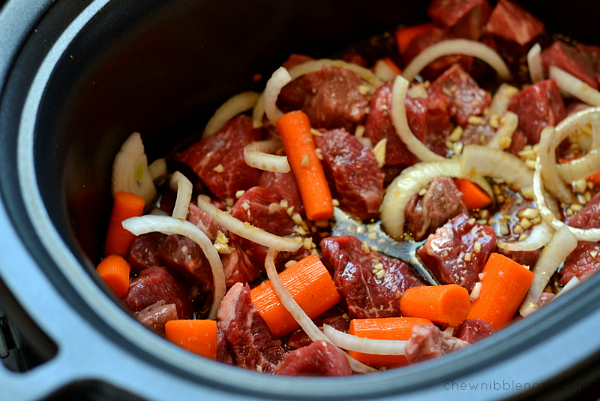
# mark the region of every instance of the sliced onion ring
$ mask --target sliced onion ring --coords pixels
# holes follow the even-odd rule
[[[294,238],[286,237],[281,237],[273,234],[244,222],[231,216],[230,214],[220,210],[210,203],[210,200],[201,194],[198,198],[198,207],[214,219],[221,227],[242,237],[259,244],[277,250],[291,252],[296,252],[303,244]]]
[[[439,42],[426,48],[418,56],[413,59],[405,69],[403,75],[408,81],[412,81],[416,75],[418,75],[422,69],[438,58],[445,56],[458,54],[476,57],[486,62],[493,68],[503,80],[510,81],[512,77],[510,71],[500,55],[494,50],[488,46],[480,42],[464,39],[453,39]]]
[[[577,240],[569,230],[567,226],[562,226],[554,235],[548,245],[542,251],[533,271],[535,275],[534,279],[524,300],[520,308],[520,314],[525,318],[539,308],[538,302],[541,294],[552,276],[566,257],[577,247]]]
[[[274,262],[277,251],[273,249],[269,249],[265,261],[265,268],[272,287],[274,291],[279,298],[281,302],[299,324],[312,341],[322,340],[334,344],[315,324],[309,316],[304,311],[293,298],[282,282],[277,272]],[[348,355],[346,355],[354,372],[362,373],[373,372],[376,370],[356,360]]]
[[[284,67],[279,67],[267,82],[264,93],[264,103],[266,116],[273,126],[283,114],[277,107],[276,103],[280,92],[283,87],[292,80],[288,72]]]
[[[225,276],[219,254],[213,245],[211,241],[199,227],[186,220],[180,220],[169,216],[149,215],[139,217],[135,217],[124,220],[122,224],[124,228],[132,233],[136,236],[152,232],[160,232],[168,235],[173,234],[178,234],[188,237],[199,245],[210,264],[215,288],[213,303],[210,310],[209,319],[216,319],[218,309],[226,291]]]
[[[527,54],[527,60],[531,81],[535,83],[542,81],[544,78],[544,73],[542,65],[541,56],[541,47],[539,43],[536,43],[529,51]]]
[[[177,170],[172,176],[169,183],[171,188],[172,189],[177,191],[177,196],[172,215],[173,218],[185,220],[187,216],[192,195],[193,186],[190,180],[184,175]]]
[[[556,217],[551,210],[551,206],[547,198],[542,185],[541,172],[541,166],[538,158],[536,162],[535,170],[533,176],[533,185],[534,199],[543,218],[547,223],[551,225],[554,230],[558,230],[563,226],[567,226],[568,228],[578,241],[583,241],[596,242],[600,241],[600,229],[597,228],[583,229],[572,227],[567,225]]]
[[[342,332],[328,325],[324,324],[323,327],[325,335],[337,346],[343,349],[374,355],[405,355],[405,346],[407,342],[406,340],[379,340],[360,337]]]
[[[592,125],[592,144],[591,149],[587,154],[583,156],[565,163],[558,164],[556,168],[560,176],[567,184],[578,180],[586,178],[600,170],[600,107],[590,107],[567,117],[556,126],[556,135],[554,147],[558,146],[560,143],[575,131],[588,125]]]
[[[600,92],[574,76],[561,69],[554,66],[549,66],[549,74],[550,78],[555,80],[559,89],[564,92],[592,106],[600,106]]]
[[[449,160],[445,159],[440,161],[428,162],[419,163],[402,171],[387,188],[380,207],[382,225],[387,233],[397,240],[401,240],[404,233],[405,210],[408,203],[412,197],[425,187],[436,177],[455,177],[467,178],[473,181],[488,193],[493,200],[494,198],[493,192],[489,184],[483,177],[465,174],[461,170],[460,163],[456,160]]]
[[[540,223],[533,226],[530,234],[525,240],[512,242],[507,242],[499,239],[496,244],[498,248],[508,251],[531,251],[539,249],[545,246],[552,238],[554,231],[544,220]]]
[[[555,147],[556,143],[555,138],[555,129],[551,126],[546,126],[541,133],[539,145],[538,159],[540,160],[542,178],[545,187],[551,194],[562,202],[571,203],[575,200],[573,193],[566,186],[560,177],[556,168],[556,162]]]
[[[392,122],[396,131],[411,153],[415,155],[420,161],[427,161],[444,160],[445,158],[433,152],[422,142],[417,138],[411,130],[408,123],[405,104],[409,83],[406,79],[401,76],[397,76],[394,81],[392,89],[392,110],[391,112]]]
[[[245,147],[243,153],[246,164],[253,167],[266,171],[286,173],[292,170],[291,169],[286,156],[279,156],[272,154],[283,147],[282,142],[276,139],[253,142]]]
[[[261,128],[263,125],[263,118],[265,114],[265,107],[264,92],[260,94],[260,95],[253,109],[252,114],[253,128]]]
[[[230,120],[237,115],[253,108],[257,102],[260,95],[256,92],[250,91],[246,91],[235,95],[222,104],[215,112],[206,125],[202,137],[204,138],[212,135],[218,131]]]
[[[490,115],[495,114],[499,116],[503,116],[507,112],[508,106],[512,98],[519,92],[518,88],[508,84],[502,83],[494,95],[490,107]]]
[[[474,145],[469,145],[464,147],[463,152],[460,158],[461,172],[468,177],[471,175],[479,175],[503,179],[506,183],[515,185],[522,191],[526,191],[532,188],[533,173],[520,158],[499,149],[495,149],[484,146]]]

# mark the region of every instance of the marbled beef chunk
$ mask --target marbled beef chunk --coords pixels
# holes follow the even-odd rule
[[[357,138],[342,129],[338,129],[325,132],[322,136],[315,137],[316,146],[323,151],[323,166],[328,179],[334,183],[336,192],[341,196],[340,202],[351,214],[362,219],[372,218],[377,215],[383,196],[383,188],[384,174],[378,165],[375,156],[371,150],[359,142]]]
[[[192,203],[190,203],[189,208],[187,219],[189,221],[201,229],[201,230],[212,242],[216,239],[219,231],[220,231],[226,234],[227,232],[217,224],[217,222],[209,215],[200,209],[199,207]]]
[[[225,275],[226,284],[228,287],[232,286],[236,283],[246,283],[251,282],[257,277],[260,272],[259,266],[255,265],[252,261],[240,246],[236,244],[231,244],[231,253],[222,255],[221,258]]]
[[[364,122],[368,105],[368,99],[367,95],[362,94],[359,88],[362,84],[362,80],[357,73],[345,68],[333,67],[323,67],[321,70],[309,73],[292,81],[282,88],[277,103],[278,107],[285,112],[301,109],[308,115],[313,128],[322,128],[327,129],[344,128],[350,132],[354,132],[355,127]]]
[[[422,197],[417,194],[413,196],[406,207],[405,216],[408,226],[408,231],[411,232],[416,240],[421,240],[441,226],[452,217],[462,213],[468,213],[468,210],[461,198],[462,194],[457,188],[453,180],[448,177],[436,177],[430,184],[426,193]]]
[[[261,139],[261,131],[253,128],[251,118],[245,115],[240,115],[227,123],[223,128],[213,135],[203,139],[187,148],[177,159],[190,166],[208,188],[221,200],[234,199],[237,191],[248,189],[257,185],[260,175],[260,170],[247,165],[244,159],[243,150],[246,145]]]
[[[300,348],[289,353],[278,367],[276,373],[283,375],[306,376],[348,376],[352,374],[350,364],[344,352],[332,344],[322,340],[318,340],[305,347]]]
[[[515,41],[521,45],[527,44],[544,31],[544,24],[513,1],[503,0],[499,0],[496,6],[493,10],[485,27],[486,31],[509,40]]]
[[[452,29],[457,36],[475,40],[479,38],[483,32],[486,23],[491,11],[491,8],[487,0],[432,0],[427,10],[427,14],[438,24]]]
[[[492,227],[479,224],[467,214],[460,214],[450,220],[429,237],[426,243],[417,252],[418,256],[434,275],[441,284],[457,284],[470,291],[478,278],[478,274],[481,273],[490,254],[494,251],[496,243],[496,235]]]
[[[288,207],[294,207],[293,211],[304,215],[304,208],[303,204],[296,180],[292,172],[284,173],[264,171],[259,180],[258,186],[266,188],[272,191],[279,199],[287,201]]]
[[[600,270],[600,243],[579,241],[575,249],[566,259],[563,266],[560,271],[560,284],[564,286],[574,277],[582,279],[595,272]]]
[[[570,218],[567,223],[569,225],[576,228],[586,229],[593,228],[600,228],[600,192],[595,194],[591,200],[586,204],[580,212]]]
[[[229,344],[236,366],[268,373],[274,373],[278,365],[285,357],[285,352],[281,345],[273,339],[268,327],[251,301],[250,286],[238,283],[229,289],[221,304],[218,314],[218,328],[222,330]]]
[[[130,264],[133,271],[139,271],[150,267],[164,265],[160,255],[160,248],[166,237],[166,235],[158,232],[149,233],[140,235],[135,238],[128,254],[128,261]]]
[[[445,95],[448,99],[449,113],[459,125],[466,125],[470,116],[478,116],[483,114],[484,109],[490,105],[491,101],[491,94],[480,88],[476,82],[459,64],[455,64],[447,70],[434,81],[428,89],[429,94]]]
[[[495,332],[494,328],[489,322],[479,319],[466,319],[458,328],[455,334],[455,337],[461,340],[466,341],[471,344],[489,336]]]
[[[160,250],[161,258],[167,266],[172,268],[190,281],[201,286],[204,289],[212,289],[213,285],[212,270],[210,265],[203,251],[197,243],[188,237],[177,234],[173,234],[167,236],[161,245]]]
[[[592,58],[587,53],[580,50],[585,48],[573,46],[557,39],[552,45],[541,52],[541,61],[546,74],[550,66],[554,66],[559,68],[574,76],[593,88],[597,89],[598,87]]]
[[[438,357],[463,348],[469,345],[469,342],[453,337],[442,331],[435,325],[423,325],[421,326],[414,326],[411,337],[408,341],[405,348],[405,355],[410,364]]]
[[[527,138],[529,144],[537,144],[540,139],[541,132],[546,126],[550,125],[554,126],[564,119],[566,115],[565,106],[555,81],[553,80],[545,80],[532,85],[527,86],[511,99],[507,110],[516,113],[519,119],[519,128]]]
[[[157,266],[142,270],[138,277],[137,277],[130,282],[128,293],[123,299],[124,304],[133,312],[138,312],[155,303],[163,300],[167,304],[176,304],[177,314],[180,319],[192,318],[192,303],[186,286],[179,281],[166,267]]]
[[[135,313],[136,319],[146,327],[154,331],[158,334],[164,337],[165,335],[165,324],[170,320],[174,320],[178,319],[176,304],[166,304],[164,300],[161,300]]]
[[[267,188],[257,186],[246,191],[236,202],[231,211],[231,216],[276,235],[281,236],[288,236],[294,233],[296,225],[285,209],[280,206],[280,198]],[[232,245],[236,245],[246,253],[251,261],[257,268],[256,275],[264,264],[267,248],[263,246],[232,233],[230,233],[230,241]]]
[[[411,287],[424,285],[423,281],[418,277],[406,263],[400,260],[388,257],[373,251],[366,252],[360,240],[353,236],[339,236],[324,239],[321,243],[324,261],[334,268],[334,280],[336,287],[344,297],[348,307],[348,315],[352,318],[375,318],[400,316],[399,301],[405,290]],[[385,274],[381,278],[377,278],[373,272],[379,268],[385,269]]]

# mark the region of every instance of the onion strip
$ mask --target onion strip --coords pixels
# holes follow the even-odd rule
[[[216,319],[218,310],[226,291],[225,276],[222,264],[218,253],[211,241],[201,229],[192,223],[186,220],[180,220],[169,216],[149,215],[139,217],[135,217],[124,220],[122,224],[124,228],[132,233],[136,236],[152,232],[160,232],[168,235],[173,234],[178,234],[188,237],[199,245],[210,264],[215,288],[213,302],[209,314],[209,319]]]
[[[564,92],[579,99],[580,100],[592,106],[600,106],[600,92],[574,76],[563,70],[554,66],[549,66],[549,74],[550,78],[555,80],[559,89]]]
[[[276,103],[280,92],[283,87],[292,80],[286,68],[281,67],[276,70],[268,81],[267,81],[264,93],[264,103],[266,116],[273,126],[277,121],[283,114],[277,107]]]
[[[281,141],[274,139],[261,141],[254,142],[246,146],[243,151],[244,158],[247,165],[266,171],[286,173],[292,170],[291,169],[287,157],[271,154],[282,148]]]
[[[304,311],[293,298],[289,292],[285,287],[278,274],[274,262],[277,251],[273,249],[269,249],[265,261],[265,268],[272,287],[274,291],[279,298],[281,302],[299,324],[312,341],[316,341],[320,340],[328,342],[335,345],[315,324],[309,316]],[[354,372],[363,373],[376,371],[376,370],[356,360],[345,354]]]
[[[493,177],[501,179],[510,184],[515,185],[525,192],[531,188],[533,184],[533,173],[521,159],[513,155],[499,149],[495,149],[485,146],[473,145],[469,145],[464,147],[460,162],[462,173],[468,177],[472,175],[477,175]]]
[[[412,81],[415,77],[424,68],[429,64],[440,57],[459,54],[476,57],[486,62],[493,68],[503,80],[510,81],[512,78],[510,71],[500,55],[494,50],[488,46],[480,42],[464,39],[451,39],[442,41],[428,47],[412,60],[405,69],[403,75],[408,81]]]
[[[205,196],[201,195],[198,198],[198,207],[216,221],[221,227],[242,237],[259,244],[277,250],[291,252],[296,252],[302,246],[302,242],[297,241],[295,238],[277,236],[233,217],[229,214],[216,208]]]
[[[444,160],[445,158],[433,152],[422,142],[417,138],[411,130],[408,123],[405,102],[409,84],[407,80],[401,76],[397,76],[394,81],[392,91],[392,107],[391,114],[393,126],[403,142],[405,143],[409,151],[416,156],[419,160],[429,162],[429,161]]]
[[[388,234],[397,240],[401,240],[404,233],[405,211],[407,205],[411,198],[430,183],[436,177],[455,177],[467,178],[473,181],[486,191],[491,198],[494,199],[493,192],[488,182],[482,177],[465,174],[461,169],[460,163],[456,160],[445,159],[440,161],[428,162],[419,163],[402,171],[400,175],[395,178],[387,188],[380,207],[381,219],[383,227]]]
[[[509,147],[512,140],[513,133],[517,129],[518,125],[518,117],[515,113],[508,111],[503,115],[504,121],[503,125],[497,130],[495,135],[487,146],[493,148],[501,149],[501,150],[505,149]]]
[[[539,249],[545,246],[552,238],[554,231],[544,220],[539,224],[534,225],[531,232],[527,238],[521,241],[507,242],[499,239],[496,244],[498,248],[508,251],[531,251]]]
[[[540,161],[542,178],[545,187],[551,194],[562,202],[571,203],[575,200],[573,195],[569,188],[567,188],[560,177],[556,168],[555,141],[555,129],[551,126],[547,126],[541,131],[540,142],[538,157]]]
[[[380,340],[360,337],[339,331],[329,325],[324,324],[323,327],[325,335],[337,346],[343,349],[374,355],[405,355],[405,346],[408,340]]]
[[[532,82],[535,83],[542,81],[544,78],[544,73],[541,58],[541,47],[539,43],[536,43],[529,51],[527,54],[527,60],[530,77]]]
[[[499,116],[504,116],[507,111],[509,103],[514,96],[519,92],[518,88],[508,84],[502,83],[494,95],[491,102],[490,107],[490,115],[495,114]]]
[[[525,318],[539,308],[538,304],[540,296],[550,279],[564,259],[577,247],[577,240],[569,230],[567,226],[562,226],[554,235],[548,245],[542,251],[533,271],[535,275],[534,279],[524,300],[520,308],[520,314]]]
[[[264,92],[260,94],[260,95],[254,107],[252,112],[252,116],[253,128],[261,128],[263,125],[263,118],[265,114],[265,107]]]
[[[256,92],[250,91],[242,92],[231,97],[218,108],[208,122],[205,127],[202,137],[203,138],[210,136],[217,132],[231,119],[237,115],[253,108],[257,102],[260,95]]]
[[[184,175],[177,170],[172,176],[169,183],[171,188],[172,189],[177,191],[177,195],[175,205],[172,213],[172,217],[178,219],[185,220],[189,210],[189,205],[191,201],[193,186],[190,180]]]

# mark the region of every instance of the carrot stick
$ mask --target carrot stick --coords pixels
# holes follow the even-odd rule
[[[315,255],[311,255],[297,262],[279,274],[284,285],[293,298],[312,320],[340,302],[341,298],[329,273],[319,258]],[[251,300],[268,326],[274,338],[279,338],[300,327],[298,323],[283,305],[272,288],[271,283],[267,281],[251,290]]]
[[[467,179],[461,178],[455,178],[455,183],[458,189],[462,194],[461,199],[468,209],[473,209],[482,208],[488,206],[492,201],[488,194],[478,186],[478,185]]]
[[[110,255],[102,260],[97,267],[96,270],[98,274],[109,287],[119,298],[123,298],[127,294],[129,287],[129,283],[130,265],[124,258],[118,255]]]
[[[406,290],[400,301],[400,309],[403,316],[426,318],[437,324],[442,324],[456,327],[465,320],[470,307],[469,292],[464,288],[455,284],[447,284],[449,285],[431,286],[424,286],[412,287]]]
[[[333,203],[331,194],[322,165],[316,154],[316,147],[314,142],[309,119],[306,114],[299,110],[290,112],[279,118],[276,124],[277,129],[281,137],[291,169],[296,179],[308,219],[315,221],[326,220],[333,216]]]
[[[125,192],[117,192],[114,197],[114,201],[104,248],[104,256],[108,256],[114,254],[124,257],[126,257],[135,237],[136,236],[122,227],[122,222],[131,217],[141,216],[144,210],[145,202],[143,198],[133,194]]]
[[[436,26],[432,23],[423,24],[412,26],[407,27],[396,30],[395,34],[398,47],[400,54],[403,54],[408,48],[410,44],[416,37],[424,34],[428,32]]]
[[[179,320],[170,320],[165,325],[165,335],[166,339],[178,345],[187,350],[202,356],[215,360],[217,356],[217,322],[213,320],[205,320],[181,319]]]
[[[413,327],[422,325],[433,324],[430,320],[421,318],[409,317],[393,317],[389,318],[353,319],[350,323],[348,333],[358,337],[385,340],[407,340],[411,337]],[[367,354],[354,351],[349,351],[350,356],[367,365],[374,367],[393,367],[407,365],[408,361],[404,355],[379,355]]]
[[[496,329],[500,329],[511,321],[527,293],[535,275],[522,265],[503,255],[496,253],[492,253],[484,268],[479,297],[473,302],[466,319],[481,319],[487,321]]]

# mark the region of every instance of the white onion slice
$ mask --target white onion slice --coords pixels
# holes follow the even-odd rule
[[[381,81],[385,82],[389,82],[393,81],[398,74],[384,59],[379,59],[375,64],[373,68],[374,73]]]
[[[518,125],[518,115],[512,112],[508,111],[503,116],[504,120],[504,124],[498,129],[495,135],[487,146],[489,147],[503,150],[509,147],[511,142],[513,133],[517,129]]]
[[[504,83],[502,83],[494,95],[491,102],[490,107],[490,114],[495,114],[499,116],[503,116],[507,112],[508,106],[511,100],[519,91],[519,89],[511,85]]]
[[[544,75],[541,58],[541,47],[539,43],[536,43],[529,51],[527,55],[527,59],[529,72],[531,80],[534,83],[540,82],[544,79]]]
[[[552,276],[563,261],[577,246],[577,240],[569,230],[567,226],[562,226],[554,235],[548,245],[542,251],[533,271],[535,275],[534,279],[524,300],[520,308],[520,314],[524,317],[528,316],[539,308],[539,299],[541,294]]]
[[[552,238],[554,231],[544,220],[540,223],[533,226],[529,235],[525,240],[512,242],[507,242],[502,240],[498,240],[496,245],[501,249],[508,251],[530,251],[539,249],[545,246]]]
[[[264,92],[260,94],[260,95],[253,109],[252,114],[253,128],[261,128],[263,125],[263,117],[265,114],[265,107]]]
[[[571,191],[566,186],[560,177],[556,168],[555,141],[555,129],[551,126],[546,126],[541,133],[539,145],[540,145],[538,156],[541,166],[541,173],[543,182],[546,189],[556,198],[563,202],[572,203],[575,199]]]
[[[190,180],[184,175],[177,170],[172,176],[169,183],[171,188],[172,189],[177,191],[177,195],[175,205],[173,210],[172,217],[178,219],[185,220],[189,210],[189,205],[191,201],[193,186]]]
[[[140,133],[134,131],[125,141],[122,145],[120,150],[116,155],[113,163],[112,170],[111,189],[113,196],[120,191],[131,193],[141,197],[145,200],[146,206],[150,205],[157,195],[156,189],[151,175],[148,168],[148,163]]]
[[[343,349],[353,351],[375,355],[406,355],[404,350],[407,340],[380,340],[360,337],[339,331],[329,325],[324,324],[323,327],[325,335],[337,346]]]
[[[409,83],[406,79],[401,76],[397,76],[393,83],[392,94],[392,108],[391,112],[392,122],[396,131],[411,153],[413,153],[420,161],[427,161],[444,160],[445,158],[433,152],[422,142],[417,138],[411,130],[408,123],[405,104]]]
[[[273,74],[267,82],[264,93],[265,114],[272,125],[276,125],[277,120],[284,114],[277,108],[276,103],[280,92],[283,87],[292,80],[286,68],[280,66]]]
[[[152,178],[154,183],[158,183],[167,177],[168,173],[167,165],[165,157],[157,159],[148,166],[148,170]]]
[[[353,63],[349,63],[342,60],[320,59],[306,62],[293,67],[289,71],[291,78],[294,79],[312,72],[320,71],[324,67],[336,67],[348,69],[355,72],[360,75],[361,79],[369,83],[374,87],[377,88],[384,83],[370,70]]]
[[[533,185],[534,199],[543,218],[547,223],[551,225],[553,229],[558,231],[563,226],[567,226],[568,228],[578,241],[583,241],[596,242],[600,241],[600,229],[596,228],[582,229],[569,226],[557,218],[555,214],[551,210],[552,205],[548,204],[553,198],[547,199],[542,183],[541,174],[541,165],[538,157],[533,177]]]
[[[590,107],[567,117],[556,126],[556,135],[554,147],[558,146],[561,142],[575,131],[589,125],[592,127],[592,141],[591,149],[587,154],[583,156],[565,163],[558,164],[556,168],[560,176],[567,184],[578,180],[586,178],[600,170],[600,108],[596,107]]]
[[[168,235],[173,234],[178,234],[188,237],[199,245],[210,264],[215,288],[214,293],[214,299],[209,314],[209,319],[216,319],[218,309],[226,291],[225,276],[220,257],[217,251],[214,247],[211,241],[202,230],[187,220],[180,220],[169,216],[149,215],[139,217],[135,217],[124,220],[122,224],[125,229],[137,236],[152,232],[160,232]]]
[[[296,252],[302,246],[302,242],[298,241],[294,238],[278,236],[244,222],[231,216],[230,214],[220,210],[216,207],[205,197],[201,195],[198,198],[198,207],[216,221],[221,227],[242,237],[259,244],[277,250],[291,252]]]
[[[458,177],[467,178],[473,181],[488,193],[493,200],[494,198],[493,192],[488,182],[481,176],[468,175],[462,172],[459,162],[456,160],[445,159],[440,161],[428,162],[419,163],[404,170],[393,181],[387,188],[380,207],[382,225],[387,233],[397,240],[401,240],[404,232],[405,210],[408,203],[412,197],[425,187],[436,177],[441,177],[445,176],[454,178]]]
[[[334,344],[315,324],[309,316],[304,311],[293,298],[289,292],[285,287],[278,274],[274,262],[277,251],[273,249],[269,249],[265,262],[266,271],[272,287],[274,291],[279,298],[281,302],[299,324],[312,341],[322,340]],[[376,370],[361,363],[348,355],[346,355],[354,372],[364,373],[377,371]]]
[[[560,296],[570,291],[578,285],[581,281],[578,277],[574,276],[569,280],[569,281],[555,297],[550,300],[553,301]]]
[[[600,92],[574,76],[561,69],[554,66],[549,66],[549,74],[550,78],[555,80],[559,89],[564,92],[579,99],[584,102],[593,106],[600,106]]]
[[[501,179],[507,183],[515,185],[523,191],[531,189],[533,182],[533,173],[520,158],[501,150],[477,145],[469,145],[464,147],[460,162],[462,173],[468,177],[471,175],[477,175],[493,177]]]
[[[264,171],[279,172],[285,173],[291,171],[291,169],[286,156],[280,156],[273,154],[271,154],[282,148],[281,141],[275,139],[253,142],[245,147],[243,153],[246,164]]]
[[[412,81],[417,74],[430,63],[439,58],[445,56],[458,54],[476,57],[484,61],[494,68],[501,78],[508,81],[512,78],[510,71],[498,53],[488,46],[480,42],[464,39],[451,39],[442,41],[428,47],[412,60],[405,69],[403,75],[407,80]]]
[[[246,91],[235,95],[222,104],[215,112],[206,125],[202,137],[204,138],[212,135],[218,131],[230,120],[237,115],[253,108],[257,102],[260,95],[256,92],[250,91]]]

